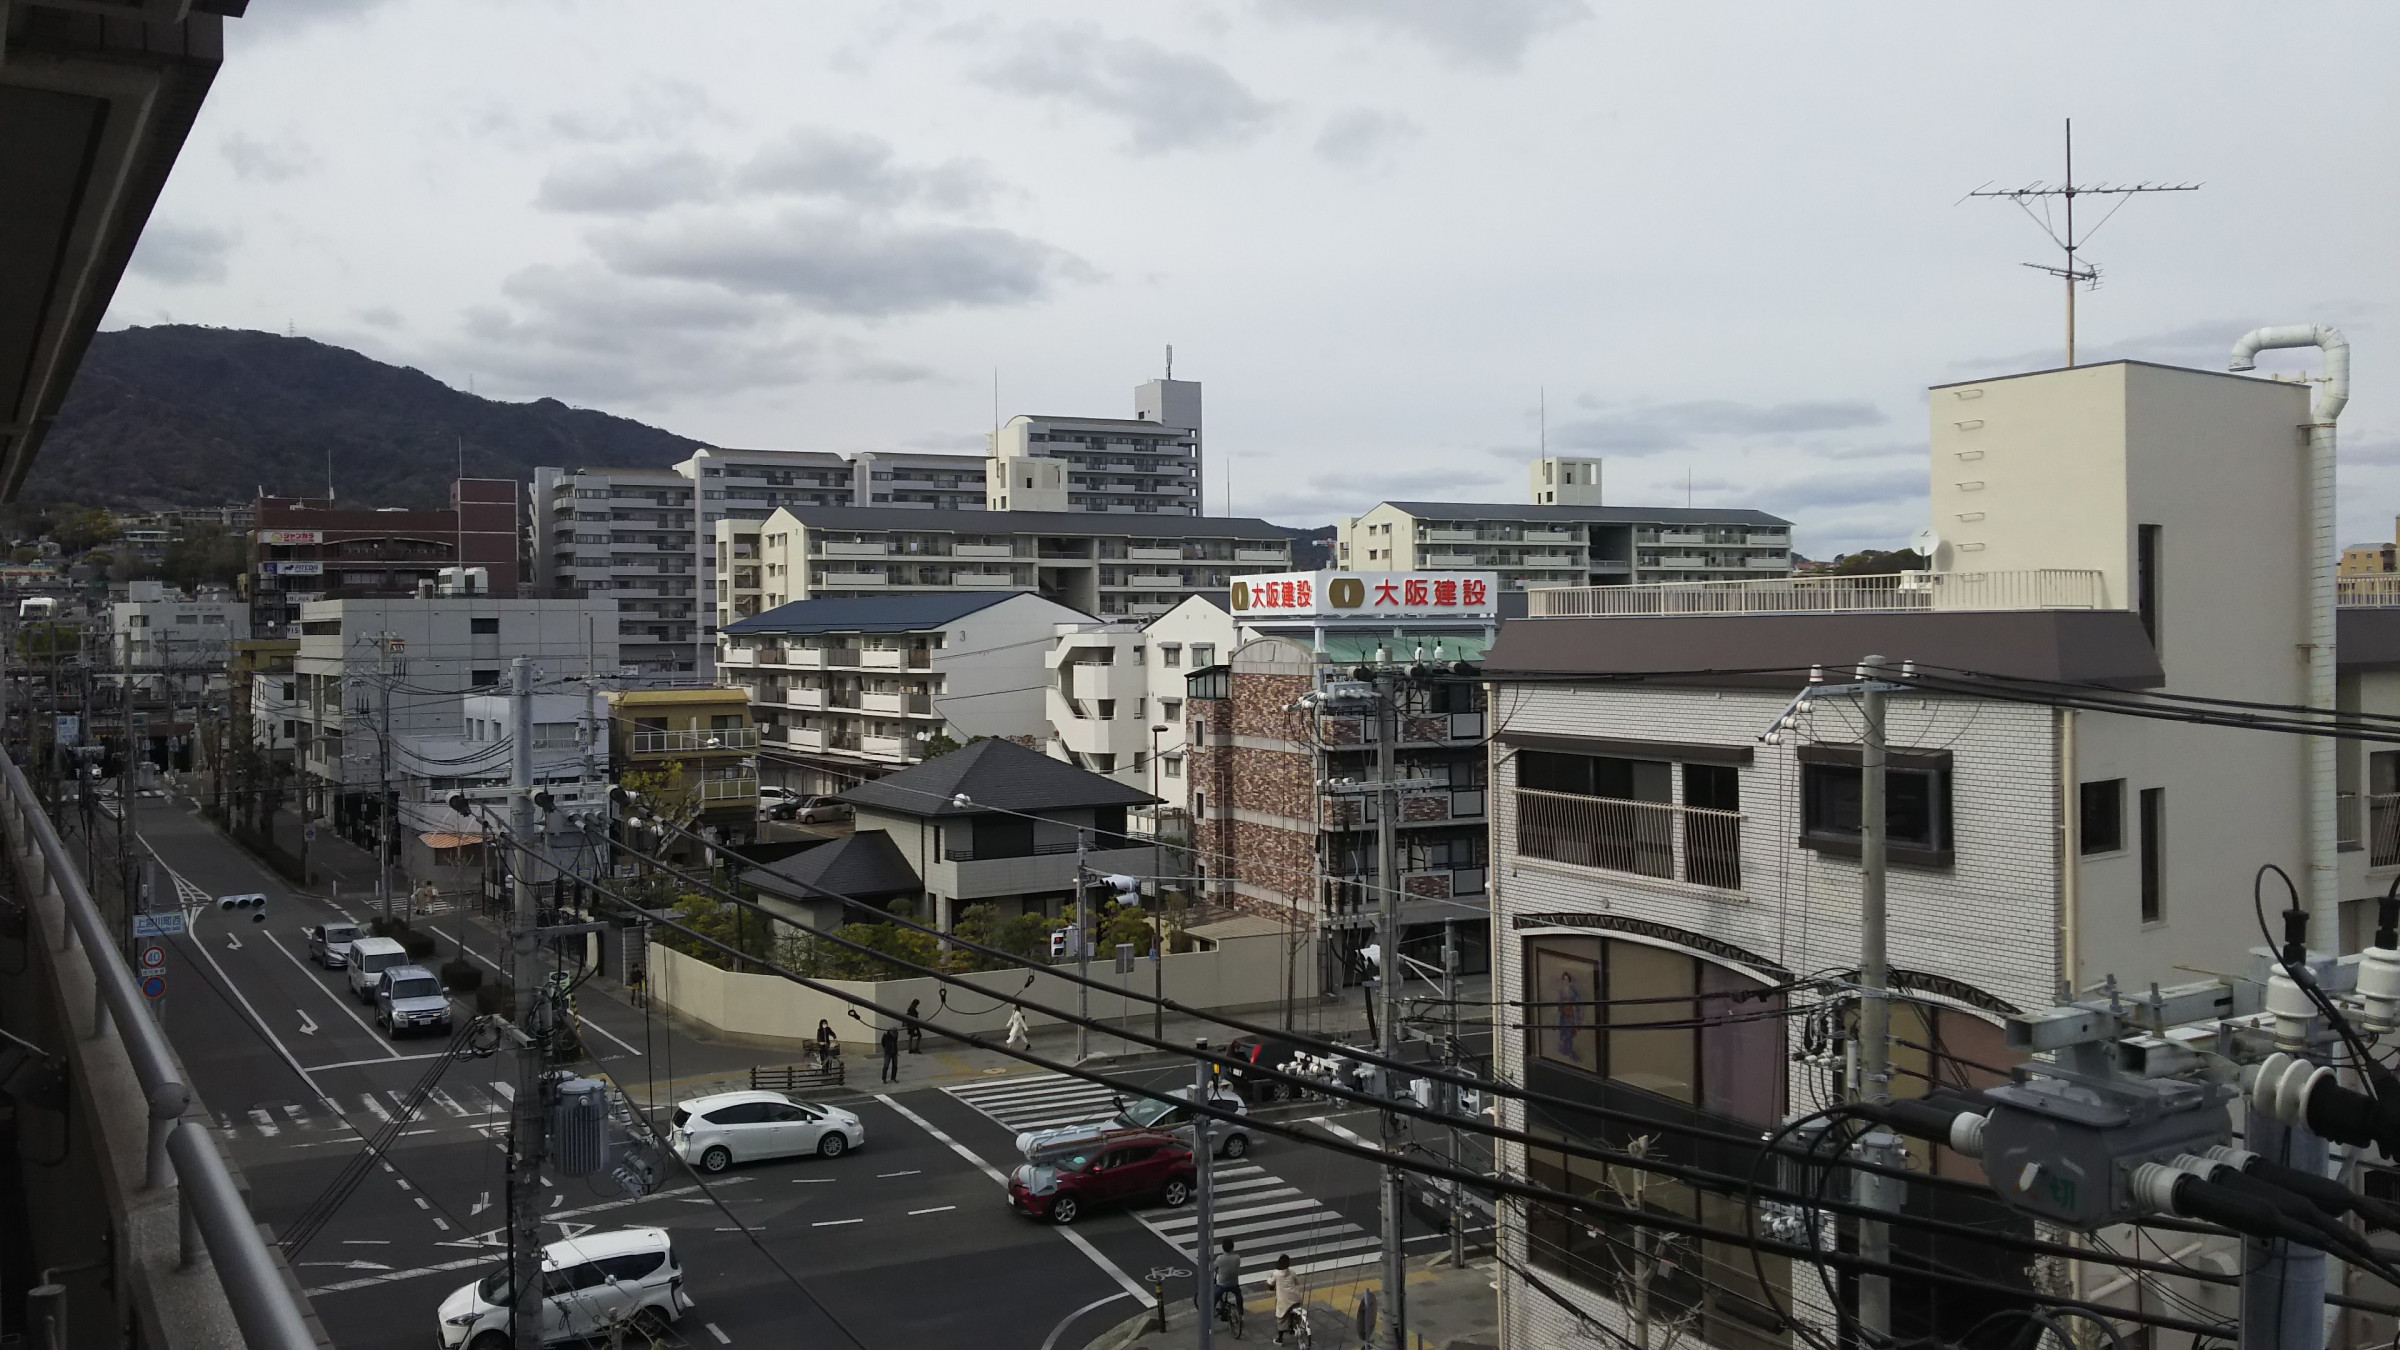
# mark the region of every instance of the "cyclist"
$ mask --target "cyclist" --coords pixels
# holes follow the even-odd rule
[[[1228,1238],[1221,1241],[1221,1249],[1211,1261],[1211,1273],[1214,1290],[1214,1311],[1216,1316],[1234,1325],[1238,1337],[1242,1296],[1240,1289],[1241,1261],[1235,1250],[1235,1240]]]
[[[1287,1334],[1296,1331],[1306,1334],[1303,1322],[1303,1298],[1298,1277],[1292,1270],[1288,1254],[1279,1257],[1269,1282],[1275,1299],[1276,1323],[1275,1342],[1282,1345]]]

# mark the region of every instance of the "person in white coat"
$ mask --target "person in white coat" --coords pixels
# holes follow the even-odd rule
[[[1015,1048],[1029,1048],[1030,1040],[1028,1025],[1021,1007],[1013,1007],[1006,1028],[1005,1043]]]

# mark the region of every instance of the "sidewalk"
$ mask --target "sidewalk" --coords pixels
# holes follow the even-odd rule
[[[1455,1270],[1442,1255],[1414,1261],[1406,1276],[1408,1350],[1494,1350],[1498,1342],[1494,1265],[1486,1259]],[[1361,1294],[1380,1285],[1380,1274],[1376,1267],[1358,1267],[1330,1273],[1337,1283],[1308,1287],[1308,1312],[1316,1350],[1349,1350],[1360,1346],[1355,1319]],[[1087,1350],[1196,1350],[1198,1339],[1195,1311],[1187,1298],[1168,1301],[1168,1330],[1159,1332],[1155,1310],[1124,1322],[1092,1339]],[[1273,1345],[1273,1300],[1262,1287],[1246,1285],[1246,1323],[1242,1345]],[[1214,1345],[1235,1345],[1222,1322],[1215,1328]]]

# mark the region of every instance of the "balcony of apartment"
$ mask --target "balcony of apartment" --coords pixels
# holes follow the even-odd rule
[[[1644,566],[1667,569],[1684,570],[1702,570],[1714,567],[1715,563],[1705,554],[1667,553],[1654,556],[1654,560],[1645,560]]]
[[[950,586],[983,589],[1006,589],[1014,587],[1017,583],[1013,574],[1005,571],[971,571],[962,569],[951,572],[949,580]]]
[[[1741,542],[1750,547],[1769,547],[1783,549],[1788,549],[1791,541],[1788,531],[1751,531],[1743,536]]]
[[[1184,551],[1180,546],[1168,547],[1149,547],[1135,546],[1128,549],[1126,555],[1128,561],[1137,562],[1180,561],[1184,556]]]
[[[1742,884],[1741,862],[1746,816],[1739,812],[1521,788],[1515,790],[1515,848],[1521,856],[1574,866],[1680,882],[1719,890],[1738,891]]]
[[[857,737],[856,752],[870,760],[895,764],[913,762],[914,757],[909,737],[863,734]]]
[[[929,694],[901,692],[864,692],[859,695],[858,710],[865,713],[892,716],[924,716],[933,714],[932,699]]]
[[[691,728],[671,730],[646,730],[633,733],[629,741],[629,753],[635,756],[722,753],[744,753],[757,749],[758,737],[754,727],[736,728]]]
[[[861,649],[854,646],[840,645],[831,647],[808,647],[787,649],[787,664],[807,668],[856,668],[860,663]]]
[[[1238,562],[1271,563],[1281,563],[1289,561],[1289,550],[1281,548],[1261,548],[1250,547],[1235,549],[1234,560]]]
[[[1769,555],[1754,555],[1746,557],[1742,563],[1743,567],[1753,570],[1787,571],[1791,565],[1787,555],[1771,554]]]
[[[1486,738],[1486,717],[1481,711],[1451,713],[1405,714],[1399,719],[1397,745],[1452,745],[1478,743]],[[1372,745],[1379,738],[1379,722],[1373,718],[1350,716],[1328,716],[1319,718],[1318,735],[1321,742],[1334,746]]]
[[[1015,556],[1015,549],[1010,544],[975,544],[959,543],[952,546],[951,557],[965,559],[1005,559]]]
[[[1478,531],[1471,527],[1421,527],[1415,532],[1418,543],[1473,543],[1480,542],[1481,537]]]
[[[858,652],[858,665],[864,669],[930,669],[930,653],[929,649],[911,648],[907,649],[869,648]]]
[[[755,808],[758,791],[758,780],[753,776],[702,779],[698,785],[703,809]]]
[[[1481,822],[1487,817],[1487,792],[1478,786],[1404,792],[1400,799],[1401,811],[1394,824],[1404,828],[1409,826]],[[1323,825],[1328,830],[1355,830],[1371,828],[1380,823],[1380,804],[1374,796],[1326,799]]]
[[[848,588],[881,588],[889,584],[887,573],[881,570],[837,569],[828,567],[815,569],[811,581],[812,587],[833,589]]]
[[[1908,572],[1877,576],[1778,577],[1769,579],[1536,589],[1528,591],[1528,618],[1661,615],[1756,614],[1918,611],[2085,609],[2106,608],[2104,577],[2099,571],[2075,569],[2030,569],[2017,571],[1961,572]]]

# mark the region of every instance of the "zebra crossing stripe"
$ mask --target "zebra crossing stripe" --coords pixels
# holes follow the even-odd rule
[[[436,1088],[429,1094],[430,1098],[455,1118],[464,1118],[471,1113],[456,1101],[446,1090]]]
[[[382,1124],[390,1124],[393,1118],[372,1093],[362,1094],[362,1100],[368,1112],[376,1117],[377,1121]]]
[[[248,1114],[261,1134],[270,1138],[277,1136],[280,1130],[272,1115],[263,1108],[251,1108]]]

